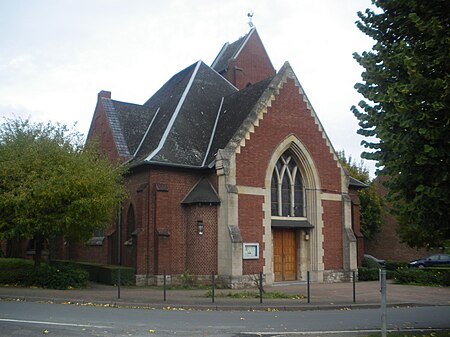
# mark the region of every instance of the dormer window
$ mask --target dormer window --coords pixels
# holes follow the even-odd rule
[[[304,191],[301,174],[296,161],[290,150],[288,150],[281,156],[277,162],[273,172],[271,184],[271,206],[272,216],[295,217],[305,217],[304,206]]]

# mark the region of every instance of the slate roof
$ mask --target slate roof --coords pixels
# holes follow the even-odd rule
[[[109,105],[113,108],[118,120],[123,141],[125,142],[128,153],[128,155],[133,156],[138,148],[141,140],[150,122],[155,114],[155,111],[152,111],[146,107],[141,105],[117,101],[113,100],[103,99],[104,102],[111,101]]]
[[[225,97],[218,118],[216,131],[212,140],[211,150],[209,152],[207,158],[206,163],[211,163],[214,159],[218,149],[223,149],[227,145],[229,141],[240,127],[260,98],[274,77],[272,77],[257,83]]]
[[[190,166],[202,166],[212,133],[221,102],[221,98],[237,91],[233,85],[200,60],[176,75],[143,105],[153,111],[158,112],[136,156],[137,160],[165,163],[171,163]]]
[[[220,199],[217,193],[207,178],[202,178],[192,189],[185,197],[181,204],[185,205],[194,204],[220,204]]]
[[[221,73],[227,69],[229,60],[236,58],[242,48],[251,35],[255,30],[253,27],[249,32],[249,33],[232,43],[225,43],[221,50],[212,64],[211,67],[212,68],[219,73]]]
[[[245,120],[269,84],[272,78],[259,82],[240,91],[214,70],[200,60],[175,75],[166,83],[149,99],[142,105],[117,101],[107,98],[100,98],[112,128],[114,139],[120,155],[127,157],[133,166],[149,163],[196,168],[202,168],[211,167],[214,163],[216,153],[220,148],[224,148]]]
[[[358,189],[370,187],[368,185],[351,176],[349,178],[349,186],[350,186],[354,187]]]
[[[102,96],[99,101],[103,106],[111,127],[115,143],[120,155],[126,158],[132,166],[151,164],[178,166],[189,168],[210,168],[214,166],[217,152],[221,149],[231,149],[238,143],[256,120],[259,112],[265,105],[270,104],[270,99],[282,84],[287,75],[298,81],[287,61],[276,75],[239,90],[217,72],[225,61],[237,55],[248,39],[255,30],[253,28],[248,34],[235,42],[224,46],[211,67],[199,60],[176,74],[142,105],[117,101]]]

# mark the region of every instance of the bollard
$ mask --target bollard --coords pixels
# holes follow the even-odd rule
[[[163,292],[164,302],[166,302],[166,271],[164,271],[163,287]]]
[[[310,302],[310,273],[311,272],[307,271],[307,293],[308,305]]]
[[[214,272],[212,272],[212,303],[214,303],[215,299],[214,300],[215,292],[215,285]]]
[[[263,283],[262,285],[263,279],[263,274],[264,273],[260,272],[259,283],[260,300],[260,304],[264,303],[263,302],[262,298],[263,292]]]

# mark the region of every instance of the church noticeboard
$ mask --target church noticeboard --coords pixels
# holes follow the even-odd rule
[[[243,259],[258,259],[259,257],[259,243],[243,243]]]

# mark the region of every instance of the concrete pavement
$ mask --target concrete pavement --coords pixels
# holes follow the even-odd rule
[[[380,287],[379,282],[357,282],[355,286],[355,303],[353,299],[353,283],[336,283],[328,284],[310,283],[310,303],[307,301],[307,283],[288,283],[265,287],[265,292],[280,292],[292,295],[292,298],[285,299],[271,298],[264,298],[261,305],[259,298],[237,298],[225,296],[236,292],[250,291],[258,294],[258,289],[233,290],[229,289],[215,289],[215,299],[213,304],[212,298],[206,296],[208,289],[198,290],[167,290],[165,302],[163,288],[143,287],[120,287],[120,299],[117,287],[99,284],[91,283],[84,289],[59,290],[35,288],[0,287],[0,300],[42,301],[68,304],[110,306],[181,310],[260,310],[271,311],[340,309],[344,310],[360,308],[375,308],[380,306]],[[387,306],[425,306],[450,305],[450,287],[432,287],[399,285],[388,282],[387,287]]]

